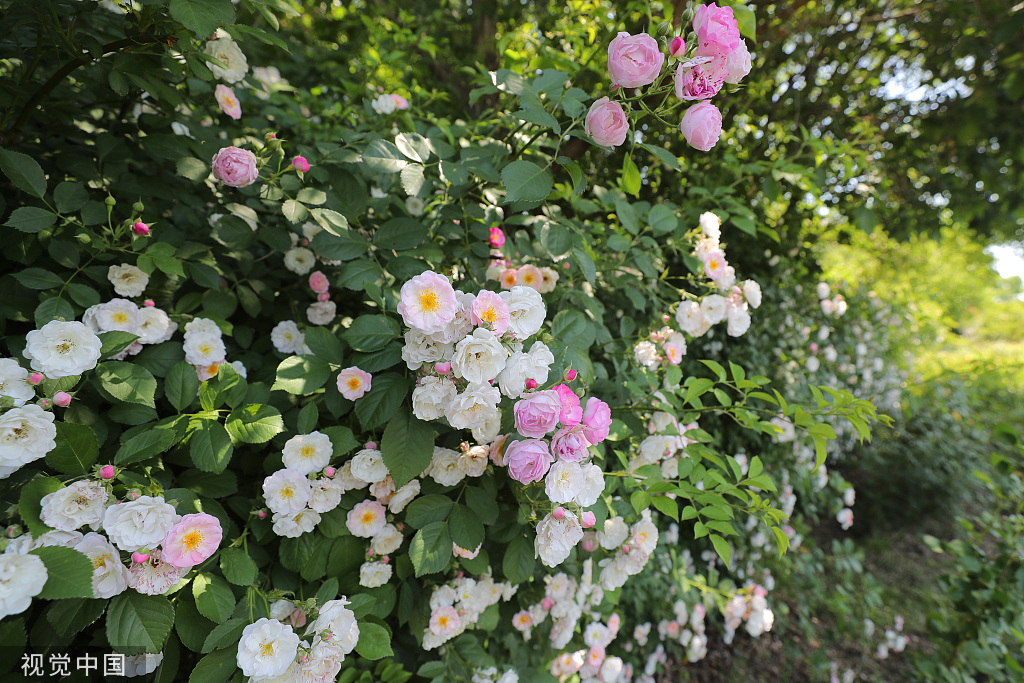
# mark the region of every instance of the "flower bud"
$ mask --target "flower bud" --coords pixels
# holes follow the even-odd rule
[[[590,511],[584,511],[580,517],[583,528],[590,528],[594,526],[596,522],[596,517],[594,512]]]
[[[306,159],[302,156],[296,156],[291,162],[291,166],[297,171],[303,173],[310,171],[310,165]]]
[[[561,520],[565,515],[565,511],[563,507],[559,506],[553,510],[552,516],[556,519]]]
[[[439,375],[444,375],[448,374],[451,370],[451,364],[448,362],[439,362],[434,365],[434,369]]]
[[[261,519],[265,519],[267,515],[266,511],[262,510],[258,511],[257,516]]]
[[[44,377],[41,373],[34,372],[29,375],[27,380],[29,384],[33,385],[37,385],[43,381]]]
[[[527,379],[525,383],[525,387],[532,390],[537,388],[538,384],[535,379]]]
[[[60,391],[55,394],[53,398],[53,402],[60,407],[66,407],[70,404],[72,400],[72,396],[66,392]]]
[[[108,196],[104,201],[105,204],[110,207],[114,206],[116,204],[116,200],[111,196]]]
[[[132,227],[132,231],[137,235],[141,236],[145,236],[149,234],[150,230],[148,225],[140,221],[134,223]]]
[[[329,466],[324,469],[324,475],[329,478],[335,477],[336,471],[334,467]]]
[[[130,497],[133,501],[138,499],[141,495],[141,493],[137,490],[133,490],[129,492],[129,499]]]
[[[140,201],[137,202],[132,205],[132,210],[137,213],[142,213],[144,210],[144,204]]]
[[[669,44],[669,53],[671,57],[678,58],[682,57],[685,53],[686,49],[685,40],[680,36],[675,36]]]
[[[317,298],[319,302],[325,302],[329,301],[331,297],[330,294],[325,292],[326,293],[322,293],[318,294]]]
[[[38,401],[37,404],[44,409],[48,409],[52,406],[52,402],[48,399],[45,398]]]
[[[374,450],[378,447],[377,446],[376,442],[369,441],[371,442],[365,442],[365,448],[367,449]]]
[[[137,551],[132,553],[132,561],[137,564],[141,564],[147,562],[150,558],[150,554]]]
[[[656,28],[656,32],[658,36],[666,36],[671,30],[671,24],[668,22],[660,22]]]
[[[100,471],[100,475],[102,479],[107,480],[113,479],[116,475],[116,468],[112,465],[104,465]]]
[[[568,369],[565,374],[565,381],[571,381],[575,380],[578,375],[577,371],[573,369]]]
[[[155,302],[151,299],[146,299],[144,302],[144,306],[147,307],[153,307],[155,306]]]
[[[553,599],[549,597],[545,597],[541,602],[541,606],[546,610],[550,610],[553,607],[554,603]]]

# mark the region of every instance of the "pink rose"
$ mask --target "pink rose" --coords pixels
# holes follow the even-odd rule
[[[722,115],[716,106],[707,101],[703,101],[687,109],[681,121],[680,126],[681,133],[691,146],[701,151],[708,151],[716,145],[721,134],[722,126]]]
[[[578,425],[574,427],[564,427],[555,432],[551,442],[552,453],[559,459],[574,462],[583,461],[588,455],[588,449],[590,444],[584,434],[583,427]]]
[[[491,330],[495,335],[500,336],[504,334],[508,328],[510,317],[510,313],[507,303],[497,293],[486,290],[482,290],[474,300],[470,307],[470,314],[473,324]]]
[[[407,99],[402,96],[398,94],[391,94],[391,98],[395,104],[397,110],[405,110],[409,108],[410,104]]]
[[[511,477],[523,484],[529,484],[543,479],[554,459],[549,450],[547,442],[537,439],[527,439],[514,442],[506,447],[504,458],[504,463],[508,466]]]
[[[500,248],[505,244],[506,238],[504,233],[500,227],[491,227],[489,233],[489,243],[491,247]]]
[[[699,44],[703,47],[712,46],[722,54],[726,55],[736,49],[742,41],[732,7],[717,7],[715,3],[697,7],[693,21],[693,28],[697,35]]]
[[[675,91],[678,98],[682,100],[704,100],[709,99],[719,92],[723,84],[723,80],[719,79],[712,80],[702,66],[698,65],[691,68],[684,68],[681,64],[675,75]]]
[[[562,407],[562,403],[557,393],[550,390],[533,393],[515,403],[513,410],[516,429],[523,436],[535,438],[543,437],[557,427]]]
[[[218,84],[215,89],[215,97],[222,111],[233,119],[238,120],[241,116],[241,112],[240,103],[232,89],[222,84]]]
[[[556,391],[562,407],[559,416],[559,421],[566,426],[573,426],[577,424],[581,421],[583,414],[580,404],[580,399],[571,388],[564,384],[560,384],[553,389]]]
[[[187,514],[171,528],[161,545],[163,561],[173,567],[186,568],[194,566],[208,559],[217,549],[222,538],[222,528],[216,517],[206,513]]]
[[[665,58],[656,40],[646,33],[633,36],[625,32],[621,32],[610,42],[608,50],[608,68],[612,83],[619,86],[634,88],[650,84],[658,77]]]
[[[733,84],[739,83],[751,70],[751,56],[744,42],[741,41],[738,47],[727,56],[726,61],[726,65],[727,75],[724,80],[728,83]]]
[[[291,165],[296,171],[304,173],[310,171],[310,165],[308,161],[305,157],[301,156],[297,156],[292,159]]]
[[[585,131],[599,145],[614,147],[623,144],[628,133],[628,121],[622,106],[617,102],[610,101],[608,97],[603,97],[593,103],[587,115],[585,123]]]
[[[598,398],[590,397],[582,416],[583,430],[586,439],[592,444],[597,444],[603,441],[608,435],[612,419],[609,406]]]
[[[340,393],[347,399],[352,400],[356,400],[362,397],[372,386],[372,375],[354,366],[343,369],[339,374],[337,380],[337,385]]]
[[[231,146],[220,149],[214,156],[212,162],[213,175],[224,184],[234,187],[245,187],[254,183],[259,177],[256,157],[252,152]]]
[[[406,325],[427,334],[431,334],[443,331],[455,318],[458,308],[458,302],[453,288],[447,277],[431,271],[425,271],[403,284],[397,309]]]
[[[326,293],[329,289],[329,281],[326,275],[319,271],[314,271],[309,277],[309,285],[312,290],[317,293]]]

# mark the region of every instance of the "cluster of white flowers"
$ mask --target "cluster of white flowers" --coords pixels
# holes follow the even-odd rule
[[[610,550],[615,549],[612,557],[601,560],[600,582],[604,589],[610,591],[624,585],[629,576],[639,574],[647,564],[657,544],[659,531],[651,518],[650,509],[643,511],[641,519],[628,528],[628,532],[623,536],[624,521],[617,517],[606,520],[603,529],[598,532],[599,542],[603,548]]]
[[[347,608],[348,600],[344,597],[326,602],[319,608],[317,618],[299,635],[292,626],[281,621],[294,612],[292,604],[285,600],[275,601],[271,606],[271,618],[262,618],[244,628],[238,646],[236,660],[238,666],[250,681],[331,681],[336,678],[346,657],[356,646],[359,636],[359,627],[353,611]],[[300,618],[291,619],[296,628],[301,628],[307,622],[305,613],[299,612]]]
[[[831,292],[831,288],[827,282],[819,282],[816,287],[816,293],[819,300],[819,305],[823,313],[829,316],[841,317],[848,311],[848,305],[842,294],[836,294],[835,297],[830,298]]]
[[[485,668],[477,668],[471,678],[471,683],[519,683],[519,678],[517,672],[513,669],[509,669],[499,675],[499,670],[494,666]]]
[[[476,624],[485,610],[500,601],[508,601],[516,592],[516,587],[506,582],[497,582],[492,579],[489,568],[487,573],[477,578],[461,576],[445,584],[435,587],[429,601],[431,613],[429,621],[422,638],[422,647],[426,650],[435,649]],[[518,680],[502,677],[502,682]]]
[[[271,339],[275,349],[281,353],[290,355],[295,354],[299,355],[312,353],[305,341],[305,335],[294,321],[286,320],[278,323],[271,331]]]
[[[771,629],[774,623],[774,614],[767,604],[767,588],[756,584],[751,584],[746,590],[733,596],[724,608],[725,630],[723,637],[725,643],[730,644],[734,638],[735,632],[743,622],[746,622],[746,630],[754,638]]]
[[[683,334],[666,326],[650,333],[648,340],[643,340],[634,346],[634,360],[640,365],[652,370],[663,364],[668,365],[679,365],[687,351],[687,345]],[[663,319],[668,320],[667,314]]]
[[[315,431],[308,434],[293,436],[285,443],[282,456],[284,467],[265,478],[262,488],[267,507],[272,511],[273,530],[276,535],[293,538],[312,531],[321,519],[320,515],[334,509],[340,504],[342,493],[357,486],[351,477],[335,476],[336,472],[329,465],[333,452],[333,445],[328,435]],[[366,482],[359,482],[359,486],[365,486]]]
[[[553,292],[560,277],[556,270],[550,267],[540,267],[529,264],[516,265],[506,259],[492,259],[486,271],[486,278],[499,282],[502,289],[509,290],[517,286],[524,286],[532,288],[541,293]]]
[[[185,325],[184,344],[185,360],[194,366],[201,381],[205,381],[217,375],[220,366],[226,363],[226,348],[222,335],[222,331],[215,321],[205,318],[195,318]],[[244,365],[239,361],[235,361],[228,364],[243,378],[247,377],[247,371]]]
[[[697,443],[694,439],[687,437],[686,433],[700,428],[696,422],[685,425],[680,424],[676,416],[662,410],[653,413],[648,424],[649,435],[640,442],[637,452],[629,461],[629,471],[634,471],[643,466],[650,465],[660,465],[663,476],[667,479],[678,478],[680,458],[687,457],[685,450],[690,444]],[[663,395],[656,391],[655,398],[664,400]]]
[[[121,331],[137,335],[138,339],[118,355],[114,356],[114,360],[120,360],[130,355],[136,355],[143,350],[144,345],[159,344],[169,340],[178,329],[178,325],[161,309],[156,307],[150,299],[141,307],[128,299],[114,298],[107,302],[90,307],[83,314],[82,322],[95,334],[113,331]],[[129,269],[133,269],[148,281],[143,271],[127,264],[119,266],[111,266],[108,276],[119,294],[128,291],[136,292],[129,296],[140,296],[142,291],[135,280],[136,289],[127,289],[124,285],[124,274]],[[113,271],[119,268],[120,276]]]

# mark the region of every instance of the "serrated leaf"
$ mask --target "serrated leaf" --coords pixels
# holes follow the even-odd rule
[[[257,572],[257,566],[250,556],[240,547],[227,547],[220,551],[220,557],[219,561],[221,570],[227,580],[236,585],[245,586],[251,586],[255,580]]]
[[[414,567],[416,577],[443,571],[448,565],[452,558],[452,540],[447,525],[443,522],[432,522],[418,531],[413,538],[410,544],[409,555]]]
[[[230,0],[171,0],[169,8],[172,18],[181,23],[199,38],[204,40],[219,28],[231,25],[234,18],[234,10]]]
[[[366,621],[359,623],[359,637],[355,650],[358,655],[369,660],[377,660],[394,654],[391,645],[391,639],[390,635],[385,627],[376,623]]]
[[[47,464],[61,473],[76,476],[87,474],[98,458],[99,448],[98,438],[92,428],[86,425],[68,422],[57,422],[55,426],[57,430],[56,447],[45,456]]]
[[[531,541],[522,536],[516,536],[509,545],[505,553],[502,566],[505,577],[511,584],[516,585],[527,581],[533,574],[535,563],[535,550]]]
[[[362,155],[362,160],[369,171],[376,173],[394,173],[399,171],[409,163],[395,145],[385,140],[374,140],[367,147]]]
[[[198,611],[204,616],[218,624],[226,621],[233,611],[236,604],[235,598],[229,584],[222,578],[216,575],[203,573],[196,576],[193,580],[192,591]]]
[[[47,580],[37,598],[46,599],[79,598],[93,598],[92,580],[93,574],[92,563],[86,555],[71,548],[56,546],[49,546],[35,549],[29,553],[41,557],[47,569]]]
[[[409,392],[408,382],[404,376],[394,373],[384,373],[373,377],[372,382],[372,389],[355,402],[354,411],[364,429],[371,430],[387,422],[396,414]]]
[[[224,471],[229,463],[233,453],[233,447],[230,436],[224,426],[218,420],[200,420],[190,439],[190,453],[193,463],[201,470],[218,474]]]
[[[731,550],[729,544],[723,537],[716,534],[710,534],[709,536],[716,552],[728,568],[731,557]]]
[[[111,599],[107,610],[106,633],[108,642],[116,651],[128,654],[138,654],[148,652],[160,652],[174,622],[174,609],[165,597],[144,595],[132,590],[126,590]]]
[[[154,398],[156,389],[156,380],[148,370],[132,363],[117,361],[108,361],[99,364],[95,371],[95,379],[103,389],[118,400],[141,404],[155,408]]]
[[[20,189],[37,198],[42,198],[46,191],[46,181],[44,172],[38,163],[31,157],[25,154],[0,148],[0,170]]]
[[[278,365],[275,382],[271,390],[283,390],[292,394],[303,395],[312,393],[323,386],[331,375],[331,369],[328,363],[316,356],[307,354],[287,357]]]
[[[523,160],[518,160],[506,165],[501,172],[501,178],[506,190],[505,203],[518,202],[542,202],[552,190],[553,182],[551,174],[534,163]]]
[[[251,404],[234,409],[229,415],[226,422],[227,430],[235,440],[247,443],[264,443],[283,431],[284,427],[280,412],[272,406],[257,404]]]
[[[37,233],[52,226],[57,221],[57,215],[46,209],[35,207],[21,207],[14,210],[4,225],[11,227],[26,233]]]
[[[434,436],[433,426],[416,418],[408,408],[403,406],[395,417],[390,420],[381,438],[381,450],[384,462],[394,481],[395,488],[399,488],[420,475],[430,464],[433,452]]]
[[[52,529],[42,522],[40,517],[42,497],[59,490],[64,487],[58,479],[51,477],[38,477],[26,483],[21,489],[18,505],[18,512],[34,538]]]

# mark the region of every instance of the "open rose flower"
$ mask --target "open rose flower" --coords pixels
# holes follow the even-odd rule
[[[256,157],[252,152],[235,147],[231,146],[220,149],[212,158],[212,168],[214,176],[220,181],[229,186],[236,187],[245,187],[254,183],[259,177]]]
[[[591,106],[585,121],[585,132],[599,145],[614,147],[624,143],[628,133],[628,120],[626,114],[621,105],[617,102],[610,101],[608,97],[604,97],[595,101]]]
[[[676,94],[679,99],[688,101],[709,99],[719,92],[723,84],[723,80],[715,78],[700,65],[696,65],[691,68],[680,65],[676,72],[674,81]]]
[[[338,375],[337,384],[340,393],[347,399],[352,400],[356,400],[362,397],[365,393],[371,389],[372,382],[372,378],[371,374],[364,371],[357,367],[353,366],[342,370]]]
[[[217,549],[222,538],[222,528],[216,517],[206,513],[187,514],[176,524],[171,529],[162,543],[162,551],[163,561],[174,567],[185,568],[194,566],[208,559]]]
[[[573,426],[577,424],[581,421],[583,415],[583,411],[580,406],[580,399],[571,388],[564,384],[560,384],[553,388],[557,393],[562,406],[559,417],[559,421],[566,426]]]
[[[701,5],[696,9],[692,25],[701,47],[705,49],[710,47],[725,55],[729,54],[741,44],[742,40],[732,7],[719,7],[713,2],[707,5]]]
[[[606,403],[595,397],[590,397],[587,402],[582,418],[583,432],[587,440],[592,444],[598,444],[608,437],[611,421],[610,407]]]
[[[239,101],[231,88],[222,84],[218,84],[215,89],[215,97],[222,111],[233,119],[238,120],[241,116],[241,109]]]
[[[608,68],[612,83],[619,86],[634,88],[650,84],[658,77],[665,58],[656,40],[651,36],[645,33],[634,36],[621,31],[611,42],[608,49]]]
[[[447,278],[432,271],[426,271],[406,282],[401,288],[400,299],[397,309],[407,326],[421,331],[427,334],[431,334],[443,331],[455,318],[458,308],[458,302],[453,288]]]
[[[539,439],[527,439],[511,443],[505,450],[504,463],[508,466],[510,476],[523,484],[529,484],[543,479],[554,459],[550,452],[547,442]]]
[[[684,137],[691,146],[701,151],[708,151],[716,145],[722,132],[722,115],[716,106],[705,100],[687,109],[681,121],[680,130]]]
[[[524,436],[534,438],[542,438],[556,428],[562,408],[562,402],[556,392],[548,390],[536,392],[520,400],[514,405],[513,412],[517,431]]]

